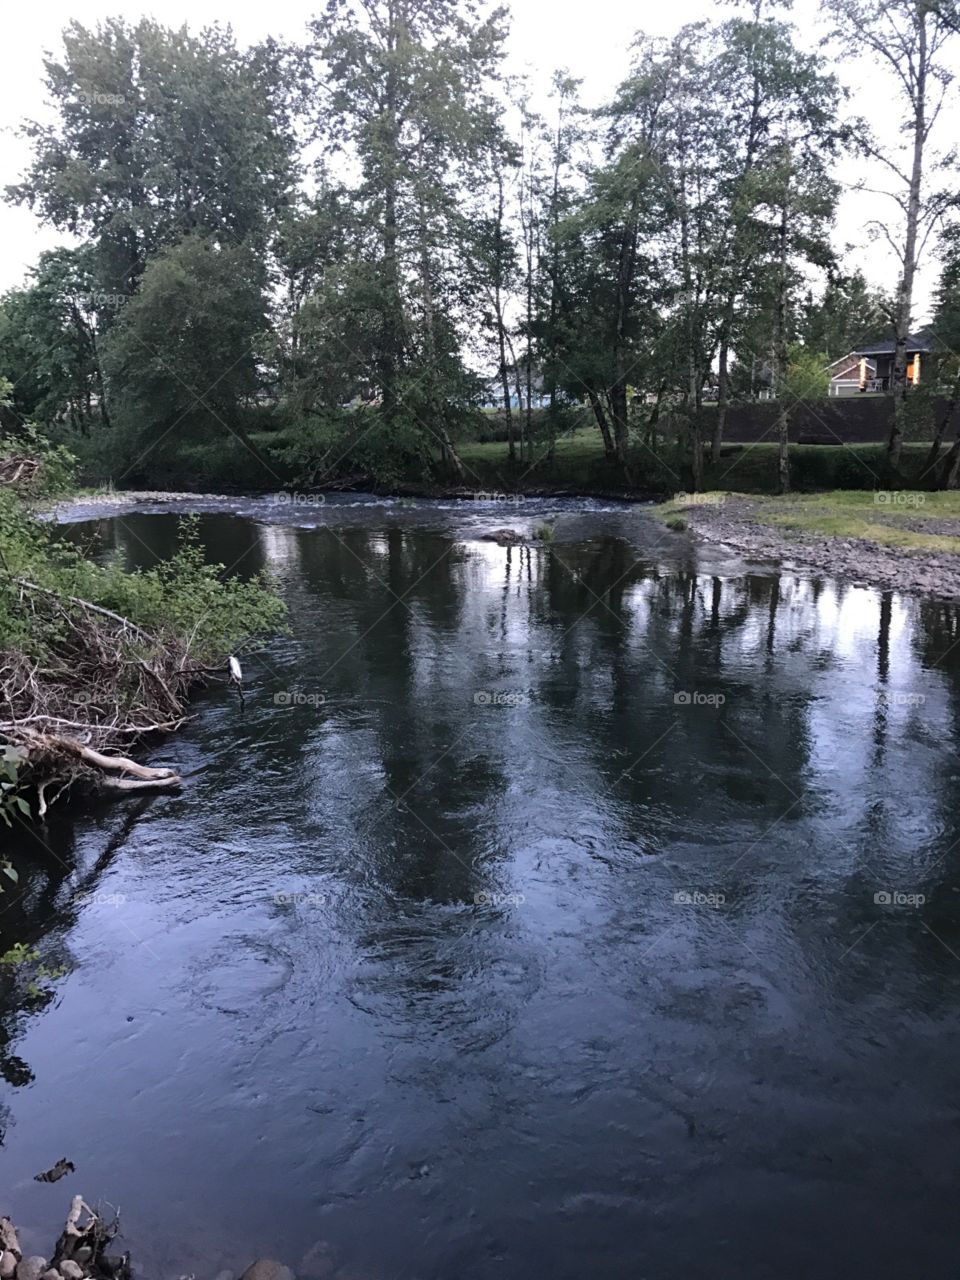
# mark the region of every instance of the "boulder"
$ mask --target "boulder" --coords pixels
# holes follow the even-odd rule
[[[84,1274],[83,1269],[77,1262],[71,1259],[63,1260],[59,1265],[59,1271],[64,1280],[82,1280]]]
[[[289,1268],[274,1260],[268,1259],[257,1259],[242,1275],[240,1280],[295,1280],[294,1274]]]
[[[22,1259],[18,1264],[15,1272],[16,1280],[39,1280],[48,1269],[49,1264],[46,1259],[38,1255]]]
[[[17,1259],[15,1254],[8,1250],[0,1254],[0,1280],[8,1280],[15,1275],[17,1264]]]

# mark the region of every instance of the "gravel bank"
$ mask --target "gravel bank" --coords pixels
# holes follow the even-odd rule
[[[699,540],[731,547],[747,560],[779,563],[784,567],[824,573],[844,581],[942,599],[960,601],[960,554],[893,547],[863,539],[819,535],[800,530],[770,526],[758,518],[759,504],[744,498],[731,498],[719,504],[693,504],[680,508],[690,531]],[[915,528],[931,534],[960,537],[960,520],[938,519],[897,526]],[[895,523],[879,518],[878,523]]]

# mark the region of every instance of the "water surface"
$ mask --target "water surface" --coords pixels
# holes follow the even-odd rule
[[[960,662],[958,609],[743,564],[659,528],[640,509],[568,502],[412,505],[344,497],[321,505],[196,503],[207,553],[236,573],[272,570],[290,606],[290,634],[246,659],[246,707],[227,689],[202,694],[191,726],[149,753],[187,775],[182,794],[52,813],[48,826],[12,840],[23,892],[5,896],[2,941],[37,944],[54,996],[45,1006],[4,983],[2,1200],[34,1249],[50,1247],[74,1191],[120,1204],[128,1244],[148,1280],[192,1273],[202,1280],[268,1253],[293,1265],[322,1240],[340,1277],[447,1280],[893,1277],[957,1274],[956,1188],[960,1106],[960,762],[956,752]],[[90,553],[147,566],[173,549],[176,518],[161,508],[71,526]],[[552,543],[508,548],[482,538],[500,526],[525,531],[553,521]],[[51,1188],[31,1178],[65,1154],[78,1173]]]

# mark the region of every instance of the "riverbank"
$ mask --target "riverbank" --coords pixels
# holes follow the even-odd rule
[[[276,631],[286,610],[262,577],[247,581],[224,577],[223,567],[204,560],[191,522],[182,523],[176,552],[156,568],[131,573],[118,563],[94,564],[60,536],[51,517],[66,508],[110,502],[121,509],[145,500],[143,494],[70,496],[63,476],[46,489],[47,456],[40,454],[0,489],[0,817],[8,825],[18,818],[44,818],[50,804],[77,783],[97,791],[124,793],[177,788],[181,778],[170,768],[150,768],[130,758],[130,751],[147,737],[177,730],[187,721],[190,692],[217,674],[239,678],[233,656],[254,639]],[[38,502],[46,506],[48,519],[38,519]]]
[[[846,581],[943,599],[960,599],[960,493],[926,493],[913,491],[835,492],[775,497],[720,492],[681,496],[652,509],[651,515],[679,533],[687,531],[700,541],[723,545],[750,559],[826,573]]]
[[[658,440],[656,451],[637,441],[629,458],[630,482],[621,464],[605,455],[602,440],[595,427],[580,427],[557,438],[552,453],[545,439],[534,440],[527,457],[510,459],[506,442],[499,440],[457,441],[457,448],[464,474],[458,479],[442,469],[438,457],[431,464],[419,456],[402,469],[383,475],[375,467],[359,468],[352,463],[348,449],[333,453],[331,464],[296,457],[296,437],[282,432],[253,432],[250,449],[234,438],[178,449],[176,456],[163,456],[136,470],[119,465],[106,474],[95,460],[80,459],[80,475],[90,486],[109,487],[108,476],[122,476],[131,488],[173,498],[178,494],[247,494],[288,491],[359,491],[423,497],[470,496],[478,491],[537,496],[585,496],[640,500],[651,495],[666,497],[692,487],[690,463],[679,459],[675,442]],[[886,447],[883,443],[791,444],[792,488],[798,492],[874,489],[886,471]],[[716,463],[706,460],[704,488],[775,494],[778,487],[778,446],[763,439],[752,443],[726,443]],[[904,446],[898,483],[902,487],[929,487],[929,444],[910,442]]]

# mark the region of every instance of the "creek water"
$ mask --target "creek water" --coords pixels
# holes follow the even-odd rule
[[[42,998],[7,973],[0,1010],[1,1202],[33,1251],[50,1248],[74,1192],[116,1204],[141,1277],[209,1279],[268,1254],[306,1275],[427,1280],[787,1278],[957,1275],[960,1060],[960,610],[743,562],[664,530],[641,509],[567,500],[457,505],[341,497],[313,506],[264,499],[193,503],[207,555],[238,574],[271,569],[289,605],[289,633],[245,659],[246,705],[228,688],[207,689],[185,731],[148,749],[151,763],[177,763],[186,779],[180,794],[52,810],[45,826],[3,837],[21,878],[0,903],[1,941],[37,948]],[[168,504],[114,515],[77,511],[68,531],[94,554],[146,566],[171,553],[178,519]],[[504,525],[524,533],[551,522],[553,540],[506,547],[483,537]],[[52,1187],[32,1178],[65,1155],[78,1171]]]

